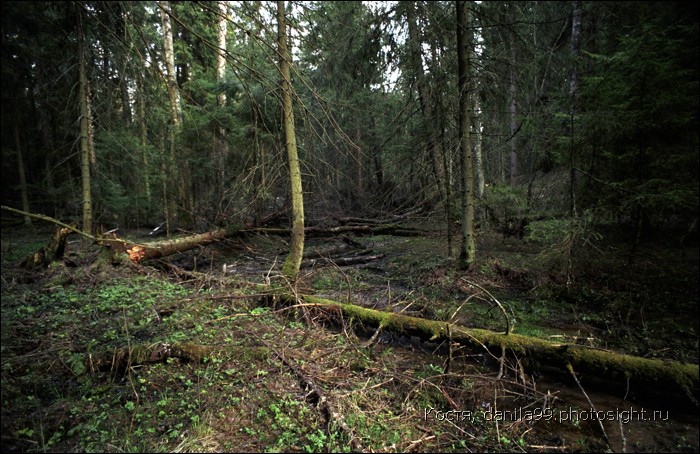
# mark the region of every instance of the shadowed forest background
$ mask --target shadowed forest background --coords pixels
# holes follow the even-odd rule
[[[36,2],[2,2],[2,316],[3,444],[15,451],[62,450],[331,450],[473,450],[572,451],[605,449],[697,452],[697,421],[677,420],[654,440],[593,424],[575,443],[550,428],[530,433],[525,426],[495,426],[482,419],[480,439],[467,426],[432,431],[394,419],[418,408],[482,408],[494,389],[514,389],[485,377],[499,358],[479,359],[480,372],[461,372],[450,347],[445,365],[414,345],[416,332],[380,342],[390,322],[359,333],[320,309],[282,310],[286,319],[274,318],[281,304],[301,304],[303,293],[424,319],[499,331],[516,319],[515,333],[694,366],[698,364],[698,6],[684,2],[418,2]],[[84,361],[92,353],[141,345],[185,341],[207,346],[233,343],[256,368],[239,383],[258,383],[242,420],[227,413],[231,402],[201,400],[175,409],[172,394],[190,403],[194,375],[214,384],[234,376],[239,359],[181,351],[174,374],[141,358],[153,377],[136,379],[130,359],[119,371],[103,370],[104,385]],[[527,402],[552,402],[534,385],[538,367],[506,362],[503,344],[498,381],[508,368]],[[296,386],[317,394],[312,406],[301,390],[292,397],[273,387],[275,368],[288,369]],[[58,234],[54,220],[66,227],[60,247],[31,265],[30,257]],[[299,341],[304,363],[290,361],[279,341],[286,336]],[[402,402],[375,395],[369,378],[393,389]],[[222,319],[236,335],[203,332]],[[687,401],[697,410],[697,388],[669,402]],[[222,427],[234,419],[242,432],[232,439]],[[294,296],[268,292],[275,279]],[[386,347],[417,354],[401,353],[381,364]],[[340,398],[338,369],[351,383]],[[373,400],[388,412],[374,414],[363,405]],[[363,340],[340,341],[349,329]],[[406,378],[410,363],[424,374]],[[564,378],[578,394],[581,383]],[[147,248],[142,260],[134,246]],[[442,343],[432,353],[446,354]]]

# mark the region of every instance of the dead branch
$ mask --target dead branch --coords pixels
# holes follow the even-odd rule
[[[330,422],[333,421],[347,434],[351,448],[358,452],[363,452],[364,450],[358,438],[354,436],[353,431],[345,422],[343,417],[333,409],[331,402],[326,396],[322,389],[317,386],[312,379],[305,374],[285,357],[283,353],[281,353],[271,346],[263,339],[254,333],[255,337],[281,360],[284,365],[291,369],[303,385],[310,390],[310,394],[313,394],[315,402],[322,412],[328,424],[328,430],[330,430]]]

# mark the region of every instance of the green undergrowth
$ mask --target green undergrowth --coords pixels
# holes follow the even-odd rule
[[[449,362],[444,345],[420,345],[387,332],[369,332],[356,320],[338,321],[336,314],[317,307],[290,309],[269,298],[261,298],[257,287],[246,285],[247,277],[239,274],[182,279],[147,267],[71,266],[59,263],[46,270],[29,273],[13,265],[41,241],[17,243],[12,261],[3,254],[2,321],[2,441],[5,450],[17,452],[340,452],[363,451],[405,452],[468,451],[596,451],[608,449],[597,426],[575,419],[562,422],[493,419],[495,409],[584,408],[588,405],[578,391],[559,399],[556,390],[523,378],[516,364],[507,364],[499,381],[493,357],[456,347]],[[514,332],[556,341],[577,341],[604,348],[608,339],[623,339],[624,324],[615,323],[624,312],[586,310],[594,303],[612,307],[619,291],[603,297],[592,288],[574,302],[542,286],[536,275],[516,265],[519,258],[485,256],[471,272],[459,273],[436,245],[439,238],[397,238],[377,236],[360,239],[370,249],[386,255],[384,261],[357,267],[317,267],[302,272],[304,291],[387,310],[499,331],[504,329],[503,314],[486,294],[475,295],[468,282],[475,282],[490,290],[516,322]],[[199,363],[175,357],[121,368],[92,369],[90,359],[106,352],[156,344],[190,343],[236,354],[213,354]],[[631,436],[650,433],[647,426],[635,425],[625,434],[637,449],[696,452],[697,430],[673,421],[660,421],[656,433],[668,433],[662,440]],[[650,345],[661,322],[645,318]],[[634,313],[625,322],[631,331],[638,326]],[[620,450],[621,436],[615,435],[612,448]],[[596,402],[603,406],[610,398],[601,395]],[[678,331],[678,345],[688,332]],[[240,257],[236,264],[243,270],[247,266]],[[268,253],[259,243],[256,254]],[[602,335],[607,322],[612,334]]]

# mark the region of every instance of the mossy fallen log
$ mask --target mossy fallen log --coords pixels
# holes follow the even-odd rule
[[[267,358],[269,350],[265,347],[254,347],[232,346],[225,347],[204,345],[193,343],[171,343],[157,342],[157,343],[137,345],[129,347],[124,347],[98,353],[85,355],[83,363],[85,371],[102,371],[109,370],[115,372],[125,370],[129,367],[145,364],[161,362],[171,358],[177,358],[189,362],[201,363],[207,358],[217,357],[222,358],[241,358],[245,359],[262,358]]]
[[[504,349],[534,364],[540,364],[561,369],[564,374],[569,364],[578,373],[614,382],[619,388],[638,392],[664,390],[681,392],[697,403],[698,399],[699,369],[698,364],[686,364],[675,361],[643,358],[580,345],[556,343],[523,335],[499,333],[483,329],[469,328],[445,322],[425,319],[395,313],[385,312],[308,295],[298,295],[304,303],[329,307],[342,314],[364,324],[386,330],[415,336],[436,342],[448,341],[478,349],[485,348],[497,356]],[[287,303],[294,304],[299,300],[292,294],[281,293],[279,297]]]

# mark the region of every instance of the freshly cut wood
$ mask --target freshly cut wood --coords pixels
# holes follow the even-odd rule
[[[207,232],[174,239],[160,241],[145,244],[143,260],[158,258],[185,251],[233,236],[242,232],[238,227],[230,227],[228,228],[223,228]]]

